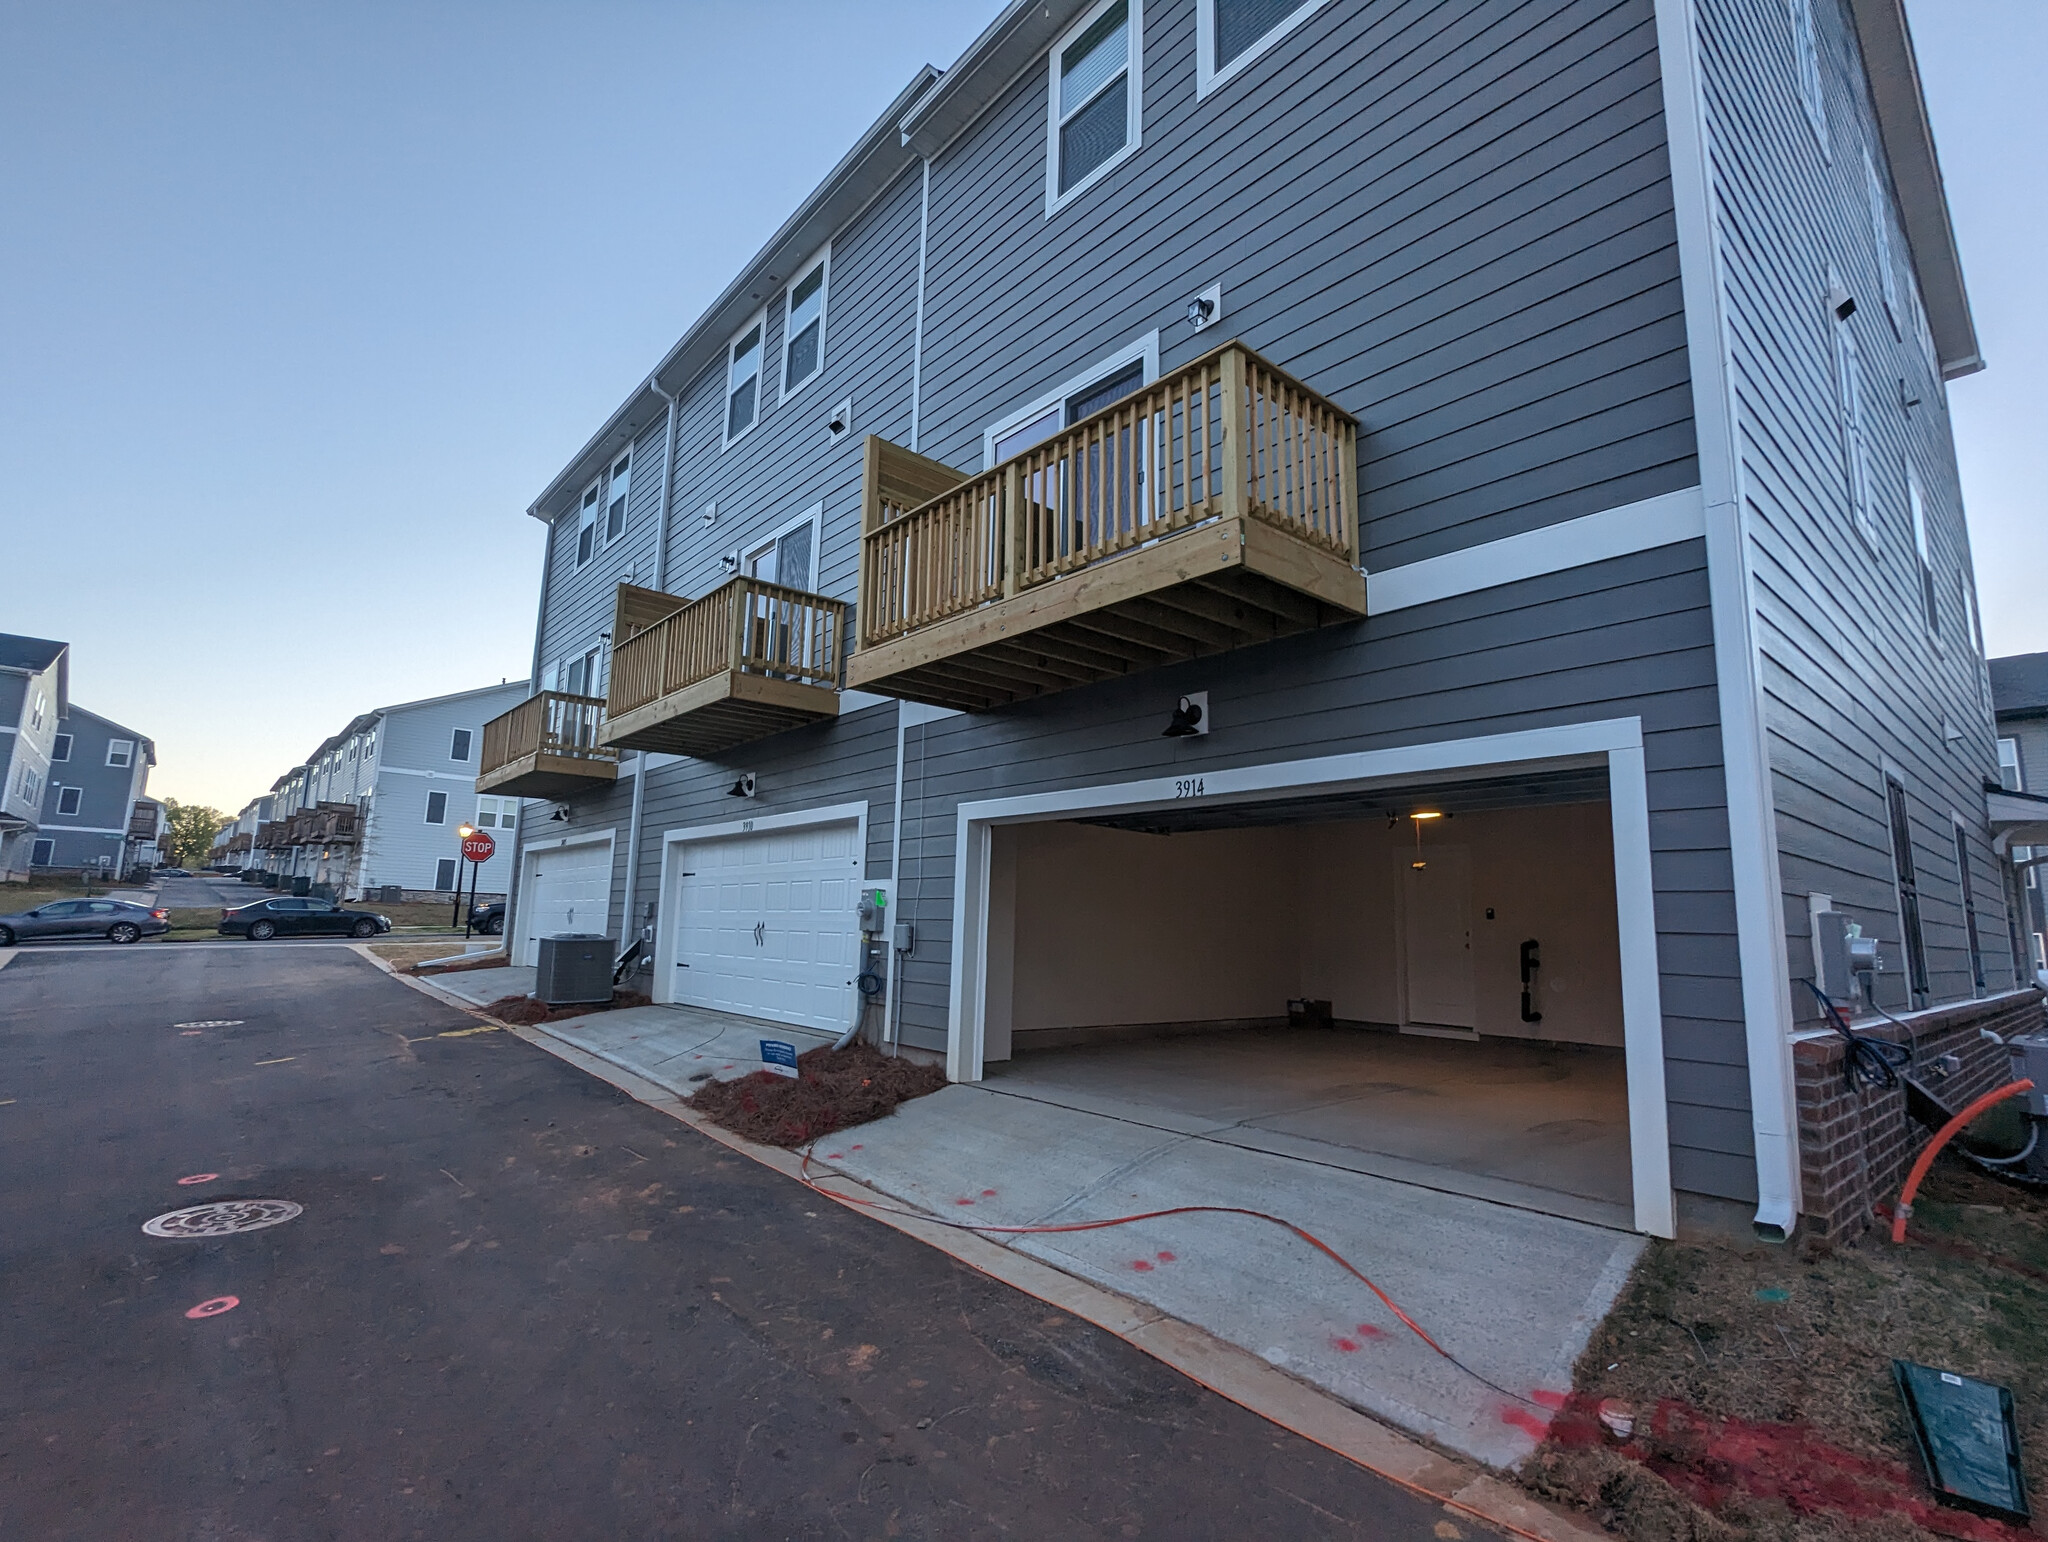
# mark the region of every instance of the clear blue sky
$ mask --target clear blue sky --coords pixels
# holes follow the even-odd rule
[[[530,655],[542,531],[522,510],[923,62],[947,65],[998,9],[997,0],[652,4],[55,4],[0,0],[0,452],[5,468],[0,629],[70,639],[76,699],[157,739],[156,793],[236,808],[361,709],[525,675]],[[1912,0],[1911,11],[1989,369],[1952,390],[1991,650],[2048,649],[2039,552],[2041,489],[2048,486],[2048,296],[2037,278],[2048,110],[2035,74],[2048,52],[2048,9],[2034,0]]]

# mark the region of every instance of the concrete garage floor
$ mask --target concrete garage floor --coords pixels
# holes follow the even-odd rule
[[[1627,1229],[1633,1224],[1624,1058],[1620,1049],[1489,1040],[1463,1041],[1366,1030],[1279,1029],[1238,1030],[1029,1052],[988,1067],[988,1089],[1218,1141]]]

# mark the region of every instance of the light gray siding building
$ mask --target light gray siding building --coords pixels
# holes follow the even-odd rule
[[[118,878],[126,875],[141,842],[131,839],[137,808],[144,798],[149,774],[156,762],[153,740],[74,704],[61,719],[53,742],[42,829],[31,841],[30,859],[32,868],[74,873],[91,868]],[[154,844],[155,822],[149,819],[149,842]]]
[[[1847,1222],[1801,1136],[1796,1048],[1819,1030],[1810,944],[1816,911],[1840,910],[1886,945],[1879,1000],[1895,1013],[2009,999],[2019,981],[1983,783],[1996,764],[1943,381],[1980,365],[1902,12],[1895,0],[1564,0],[1494,4],[1011,3],[952,69],[924,71],[529,509],[550,526],[531,700],[497,722],[480,786],[548,799],[523,826],[510,945],[597,926],[642,948],[654,995],[820,1028],[860,1011],[855,976],[881,976],[870,1028],[975,1080],[1053,1045],[1215,1030],[1309,1015],[1451,1041],[1542,1040],[1609,1067],[1628,1167],[1600,1213],[1654,1233],[1734,1203],[1770,1231]],[[909,946],[864,953],[851,916],[855,889],[882,890]]]
[[[37,835],[40,830],[60,719],[69,708],[69,651],[65,642],[0,633],[0,882],[25,880],[29,875]]]
[[[2048,797],[2048,652],[1998,658],[1988,661],[1996,720],[1999,783],[2004,790],[2033,799]],[[2048,856],[2048,846],[2017,844],[2010,853],[2015,864],[2014,930],[2019,934],[2014,943],[2028,971],[2048,972],[2048,912],[2038,860]]]

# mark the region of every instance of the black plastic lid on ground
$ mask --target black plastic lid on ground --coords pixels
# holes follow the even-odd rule
[[[1894,1359],[1894,1376],[1935,1495],[1944,1503],[1980,1514],[2027,1523],[2030,1518],[2012,1396],[2004,1387],[1919,1364]]]

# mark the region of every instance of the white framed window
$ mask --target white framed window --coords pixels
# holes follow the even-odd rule
[[[815,593],[817,557],[823,505],[819,504],[744,549],[739,555],[738,571],[747,576]]]
[[[544,692],[554,692],[560,689],[561,666],[559,662],[551,661],[544,666],[541,677],[540,689]]]
[[[424,823],[431,825],[445,825],[448,795],[445,791],[435,790],[427,794]]]
[[[128,739],[111,739],[108,745],[106,763],[108,767],[126,768],[132,765],[135,749],[135,741]]]
[[[438,859],[436,874],[435,887],[437,891],[452,892],[455,888],[457,860],[450,858]]]
[[[593,647],[582,654],[562,661],[561,674],[566,683],[564,688],[567,694],[582,696],[596,696],[601,694],[602,652],[601,648]]]
[[[579,503],[576,564],[579,568],[591,560],[598,548],[599,517],[602,509],[603,478],[600,476],[589,484],[584,491]]]
[[[36,867],[49,866],[54,859],[54,839],[45,838],[33,840],[31,848],[31,866]]]
[[[761,403],[760,390],[766,313],[759,313],[728,344],[726,408],[722,444],[729,446],[745,435],[758,420]]]
[[[1100,0],[1063,36],[1050,52],[1047,157],[1047,216],[1053,214],[1140,147],[1142,0]]]
[[[1863,158],[1870,221],[1885,306],[1895,330],[1900,329],[1900,303],[1891,237],[1890,201],[1874,160],[1867,148]]]
[[[52,752],[50,758],[53,763],[68,762],[71,757],[74,735],[67,733],[58,733],[54,738]]]
[[[1229,79],[1329,2],[1325,0],[1197,0],[1197,95],[1202,96]]]
[[[632,451],[630,445],[616,454],[607,476],[605,531],[604,538],[607,544],[622,536],[626,527],[628,502],[630,494]]]
[[[1799,95],[1807,118],[1825,159],[1831,156],[1816,24],[1811,0],[1789,0],[1795,71]]]
[[[44,719],[46,700],[44,693],[38,688],[34,696],[29,727],[32,732],[40,730]]]
[[[2016,738],[2000,737],[1997,741],[1999,777],[2002,786],[2011,791],[2025,791],[2019,743]]]
[[[478,829],[512,830],[516,827],[519,802],[517,798],[484,796],[479,798],[475,822]]]
[[[1869,462],[1864,386],[1860,354],[1850,320],[1837,309],[1830,311],[1845,487],[1855,526],[1873,551],[1877,549],[1878,535],[1871,503],[1871,470]],[[1838,279],[1830,274],[1830,295],[1841,293]]]
[[[66,786],[59,789],[58,793],[57,814],[67,816],[76,816],[80,811],[82,800],[82,788],[74,786]]]
[[[781,396],[792,397],[819,374],[824,360],[830,245],[801,267],[784,294],[783,354]]]
[[[452,730],[449,758],[456,762],[466,762],[470,759],[473,734],[469,728],[458,727]]]
[[[1907,466],[1908,508],[1917,563],[1924,621],[1928,632],[1939,640],[1939,617],[1930,539],[1924,497],[1917,472],[1910,462]]]
[[[995,466],[1097,410],[1157,379],[1159,368],[1158,334],[1154,330],[1097,362],[1044,395],[1004,415],[984,429],[984,468]]]

